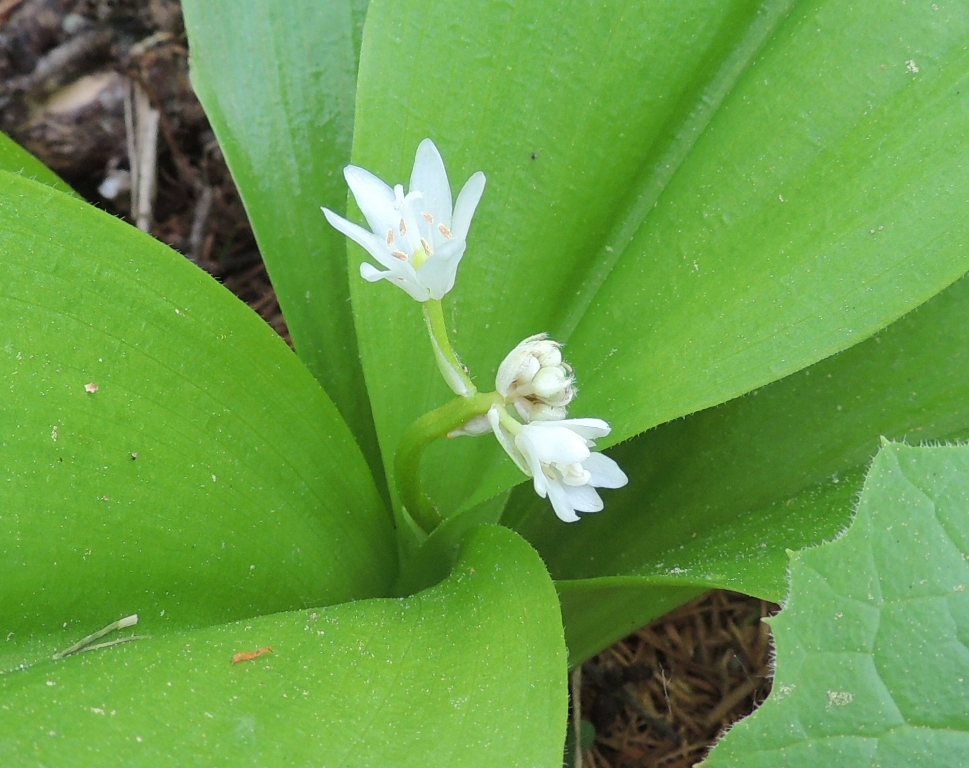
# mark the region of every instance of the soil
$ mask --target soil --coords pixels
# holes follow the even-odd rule
[[[153,163],[156,190],[141,221],[142,227],[213,275],[245,301],[288,341],[286,328],[241,202],[212,131],[190,85],[187,68],[188,53],[180,7],[176,0],[0,0],[0,128],[45,162],[93,204],[135,224],[145,206],[131,210],[132,158],[142,156],[130,146],[137,93],[159,113]],[[770,689],[770,646],[768,628],[759,620],[778,606],[736,594],[715,591],[646,626],[587,662],[572,684],[580,692],[582,717],[595,728],[595,742],[582,753],[582,765],[600,768],[686,768],[701,760],[723,729],[755,709]]]

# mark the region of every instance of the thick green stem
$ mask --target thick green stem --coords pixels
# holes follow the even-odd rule
[[[423,492],[420,471],[420,464],[424,449],[434,441],[461,427],[475,417],[487,413],[491,406],[502,403],[502,397],[494,392],[458,397],[441,407],[424,415],[411,424],[402,436],[395,455],[395,475],[396,485],[404,508],[426,533],[430,533],[442,520],[440,513]]]
[[[477,391],[466,371],[458,359],[450,343],[444,318],[442,301],[431,299],[422,303],[424,317],[439,368],[449,387],[457,394],[466,398],[472,398]]]

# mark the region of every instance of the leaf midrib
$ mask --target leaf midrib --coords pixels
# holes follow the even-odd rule
[[[681,107],[672,114],[663,132],[665,138],[655,152],[651,152],[638,177],[639,183],[630,188],[595,256],[577,266],[583,273],[570,283],[580,287],[569,301],[560,303],[566,310],[561,319],[552,324],[554,338],[568,340],[583,319],[614,267],[645,222],[649,214],[742,75],[797,4],[797,0],[774,0],[759,8],[746,32],[728,52],[714,76],[681,100]]]

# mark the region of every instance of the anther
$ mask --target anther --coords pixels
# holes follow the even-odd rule
[[[426,212],[426,211],[422,213],[422,217],[429,223],[433,223],[434,220],[432,215],[428,212]]]
[[[422,237],[420,241],[426,253],[429,257],[433,255],[432,249],[430,245],[426,239]]]
[[[403,261],[408,261],[408,257],[406,253],[396,249],[391,252],[393,256]]]
[[[450,239],[452,236],[451,230],[443,224],[438,224],[438,230],[446,239]]]
[[[394,234],[392,229],[388,230],[386,239],[388,246],[393,247],[394,243]]]
[[[399,228],[400,232],[402,236],[406,236],[407,232],[407,230],[405,222],[403,218],[401,218]]]

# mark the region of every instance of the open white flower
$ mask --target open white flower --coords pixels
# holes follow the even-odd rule
[[[525,421],[548,420],[560,420],[565,418],[568,405],[577,394],[571,367],[562,359],[561,345],[542,333],[526,338],[509,353],[499,367],[496,377],[496,389],[505,399],[506,403],[512,404]]]
[[[627,484],[628,478],[615,461],[599,453],[593,452],[595,438],[602,437],[610,432],[610,426],[604,420],[587,418],[552,421],[538,421],[527,424],[519,424],[502,408],[494,406],[488,412],[489,421],[495,434],[505,450],[525,474],[532,477],[535,490],[540,497],[549,498],[558,517],[566,523],[580,520],[576,512],[599,512],[604,505],[595,488],[619,488]]]
[[[392,188],[368,171],[352,165],[346,167],[344,175],[358,205],[372,232],[323,207],[326,218],[333,227],[363,247],[386,269],[382,272],[368,262],[361,264],[360,275],[370,282],[386,279],[397,285],[418,301],[439,300],[453,287],[458,266],[464,253],[471,220],[484,189],[485,177],[481,171],[473,174],[462,189],[453,208],[451,190],[442,158],[433,142],[425,138],[418,147],[407,195],[399,184]]]

